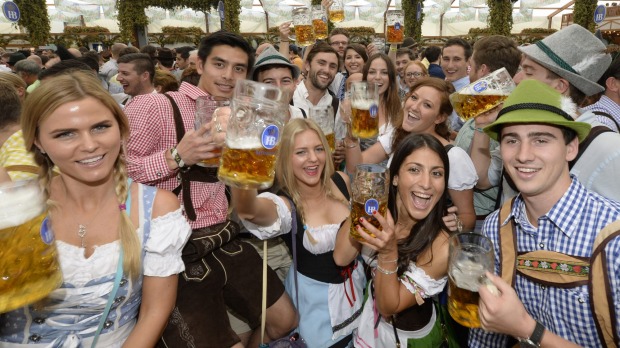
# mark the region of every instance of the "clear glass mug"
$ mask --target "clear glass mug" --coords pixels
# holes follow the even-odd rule
[[[230,101],[226,100],[212,100],[211,98],[204,96],[199,96],[196,100],[195,123],[195,129],[197,130],[205,124],[210,122],[215,118],[217,121],[217,112],[219,107],[226,107],[230,105]],[[220,163],[220,157],[213,157],[215,158],[206,159],[196,164],[205,167],[218,167]],[[221,154],[222,149],[221,147],[212,152]],[[211,134],[215,134],[218,129],[212,129]]]
[[[231,114],[228,121],[225,144],[222,154],[218,174],[219,180],[230,186],[247,189],[263,189],[271,187],[274,181],[276,157],[279,149],[280,135],[285,123],[288,112],[288,94],[274,86],[247,80],[237,80],[231,106]]]
[[[52,291],[60,286],[62,282],[62,274],[58,261],[57,252],[52,231],[46,219],[46,203],[43,198],[43,194],[36,180],[8,183],[0,185],[0,313],[7,312],[38,301],[45,297]]]
[[[387,27],[386,31],[387,43],[392,44],[399,44],[403,43],[404,37],[404,30],[403,26],[404,20],[404,12],[401,10],[388,10],[386,16],[386,23]]]
[[[316,40],[323,40],[327,39],[328,35],[327,17],[324,8],[320,5],[313,5],[312,8],[312,22]]]
[[[385,39],[380,37],[375,37],[372,42],[376,49],[378,53],[385,53]]]
[[[452,236],[449,241],[449,264],[448,273],[449,277],[448,300],[448,310],[453,319],[462,325],[471,328],[476,328],[480,327],[478,311],[479,295],[478,290],[479,286],[489,284],[485,272],[494,272],[494,255],[492,240],[480,234],[471,232],[463,232]]]
[[[298,7],[292,11],[294,30],[295,30],[296,42],[297,46],[306,46],[313,45],[316,40],[313,26],[312,17],[312,12],[310,8],[306,7]]]
[[[343,1],[341,0],[334,0],[329,10],[329,19],[331,22],[336,23],[343,22],[345,18]]]
[[[309,111],[309,118],[315,121],[319,126],[325,135],[329,144],[332,154],[335,150],[335,142],[334,125],[335,127],[334,111],[331,105],[325,106],[312,106]]]
[[[384,217],[386,213],[389,193],[389,181],[390,177],[388,168],[377,164],[362,164],[357,166],[351,185],[352,193],[351,227],[350,232],[350,236],[357,240],[363,240],[356,229],[358,225],[361,226],[359,219],[363,217],[374,226],[380,230],[382,229],[380,222],[372,215],[376,211]],[[371,236],[375,237],[372,233]]]
[[[376,83],[360,82],[355,82],[351,84],[350,98],[351,106],[351,130],[354,137],[367,139],[376,137],[379,131],[378,128],[379,120],[378,115],[379,95],[378,91],[379,89]]]
[[[450,95],[449,99],[454,108],[456,113],[465,121],[475,117],[490,110],[503,102],[510,94],[515,89],[516,85],[510,75],[505,68],[501,68],[464,87],[458,91]]]

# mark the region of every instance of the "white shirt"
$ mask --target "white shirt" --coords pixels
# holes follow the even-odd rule
[[[314,106],[332,106],[332,96],[325,89],[324,94],[316,105],[314,104],[308,99],[309,93],[304,82],[298,84],[293,96],[293,104],[297,107],[303,109],[309,118],[310,112],[310,108]],[[339,110],[334,110],[335,114],[335,119],[334,132],[337,139],[343,139],[346,134],[346,129],[341,119],[340,115]]]

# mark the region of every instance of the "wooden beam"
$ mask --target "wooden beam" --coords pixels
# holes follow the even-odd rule
[[[573,1],[570,1],[565,5],[559,8],[555,11],[551,13],[551,14],[547,16],[548,20],[548,29],[551,29],[553,17],[562,11],[573,5],[575,2],[575,0],[571,0]]]

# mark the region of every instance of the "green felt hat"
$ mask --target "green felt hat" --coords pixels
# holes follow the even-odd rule
[[[503,125],[518,124],[545,124],[554,126],[565,127],[574,130],[577,134],[579,142],[583,141],[590,132],[591,126],[587,123],[574,121],[577,116],[577,106],[569,97],[561,95],[558,91],[540,81],[528,79],[523,81],[519,84],[505,101],[502,109],[499,113],[496,121],[484,128],[484,132],[489,135],[492,139],[499,140],[499,134]]]

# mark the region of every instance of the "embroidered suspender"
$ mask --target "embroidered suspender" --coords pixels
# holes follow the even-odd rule
[[[620,340],[616,332],[617,322],[607,268],[607,256],[604,251],[606,244],[620,235],[620,220],[611,223],[599,232],[594,242],[592,256],[588,258],[573,256],[551,251],[543,250],[517,254],[516,233],[513,220],[503,226],[500,224],[508,218],[514,202],[514,197],[510,202],[506,202],[502,207],[498,216],[500,253],[501,266],[500,276],[514,288],[517,272],[532,281],[547,286],[566,288],[588,285],[590,307],[592,309],[598,334],[605,347],[618,347]]]

